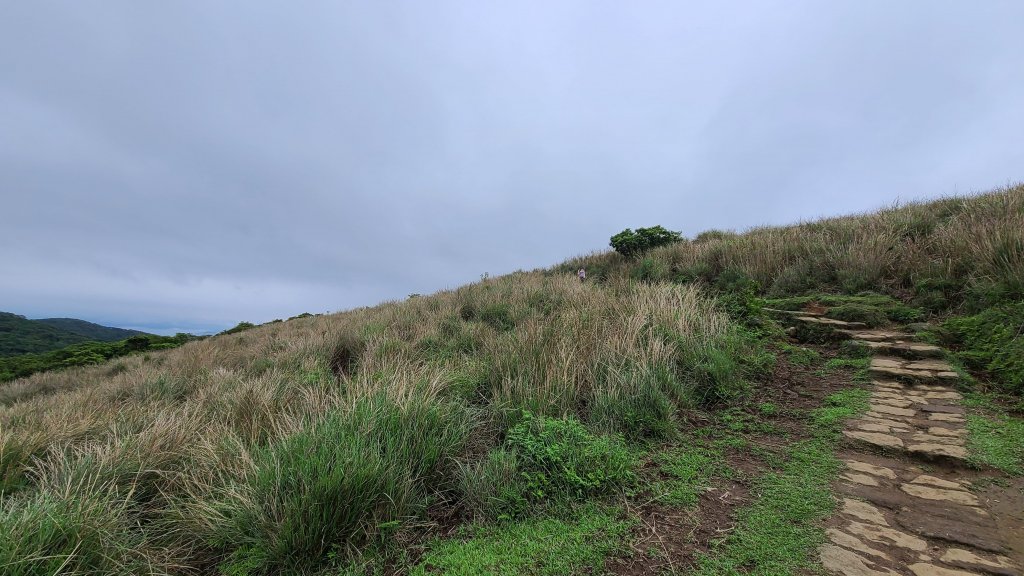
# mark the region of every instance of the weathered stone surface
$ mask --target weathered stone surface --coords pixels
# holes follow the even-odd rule
[[[936,377],[942,379],[955,380],[959,379],[959,374],[953,371],[943,371],[936,374]]]
[[[920,484],[901,484],[900,489],[910,495],[931,500],[944,501],[967,506],[979,506],[980,502],[975,495],[965,491],[936,488]]]
[[[892,560],[891,556],[882,551],[876,549],[869,546],[857,538],[838,529],[834,528],[830,528],[826,532],[828,539],[835,544],[854,551],[871,556],[874,556],[886,560]]]
[[[1022,573],[1009,558],[999,555],[992,555],[986,558],[967,550],[956,548],[950,548],[940,558],[941,562],[949,565],[963,568],[978,569],[993,574],[1004,576],[1014,576]]]
[[[901,448],[904,446],[903,441],[899,438],[894,436],[878,433],[858,431],[844,431],[843,434],[848,437],[853,439],[862,441],[872,445],[888,448]]]
[[[935,436],[957,436],[957,437],[966,435],[966,430],[957,428],[949,428],[934,426],[928,427],[928,434]]]
[[[830,544],[824,544],[820,550],[820,559],[822,564],[826,569],[845,576],[898,576],[895,572],[885,569],[877,569],[876,565],[860,556],[846,549]]]
[[[890,427],[894,429],[898,429],[908,431],[910,431],[910,426],[908,423],[883,417],[884,415],[879,414],[876,416],[867,415],[856,422],[867,422]]]
[[[843,473],[840,478],[848,481],[867,486],[879,486],[879,482],[874,477],[865,474],[851,473]]]
[[[916,484],[923,484],[942,488],[958,490],[963,490],[965,485],[959,482],[954,482],[942,479],[929,475],[922,474],[911,480],[911,483]]]
[[[927,563],[915,563],[908,567],[915,576],[979,576],[977,573],[943,568]]]
[[[878,403],[877,401],[872,401],[870,404],[871,410],[877,413],[891,415],[895,416],[912,417],[916,414],[916,411],[911,409],[896,407]]]
[[[870,360],[870,367],[895,368],[899,368],[905,363],[897,358],[875,357]]]
[[[846,460],[845,463],[847,468],[852,470],[890,479],[895,480],[896,476],[895,472],[887,468],[873,465],[868,463],[852,460]]]
[[[873,381],[872,384],[878,388],[882,388],[894,390],[902,390],[907,389],[905,385],[899,382],[891,380],[885,381]]]
[[[860,422],[858,423],[854,423],[854,427],[860,430],[871,432],[888,433],[892,432],[892,427],[886,425],[878,424],[870,422]]]
[[[961,414],[941,413],[930,413],[928,416],[929,420],[937,421],[942,422],[959,423],[963,423],[964,419]]]
[[[929,457],[946,457],[963,460],[967,458],[967,452],[965,447],[945,444],[924,443],[920,444],[913,444],[908,446],[908,451],[912,453]]]
[[[971,522],[965,522],[965,518],[952,519],[935,514],[928,513],[918,509],[912,510],[899,510],[895,516],[896,523],[905,529],[923,537],[945,541],[999,554],[1007,552],[1002,542],[1002,537],[998,529],[994,526],[982,526],[973,521],[990,523],[989,519],[978,516],[970,518]]]
[[[925,392],[924,397],[930,399],[937,399],[954,400],[958,401],[962,400],[962,396],[958,393],[953,391],[949,391],[947,392]]]
[[[965,412],[962,406],[941,405],[929,404],[920,407],[920,410],[931,413],[935,413],[956,414],[961,415]]]
[[[960,446],[964,444],[964,440],[958,436],[954,435],[944,435],[940,436],[919,432],[913,435],[910,441],[929,444],[940,444]]]
[[[845,529],[854,535],[876,543],[894,546],[916,551],[923,551],[927,549],[927,543],[920,538],[890,527],[856,522],[851,522]]]
[[[930,359],[932,360],[921,360],[910,362],[904,365],[905,368],[919,370],[951,371],[952,367],[947,362],[940,360]]]
[[[874,404],[880,404],[900,408],[908,408],[916,403],[906,399],[884,398],[872,398],[871,402]]]
[[[842,514],[856,518],[867,523],[885,526],[889,526],[889,524],[878,508],[866,502],[849,498],[844,498],[843,503]]]

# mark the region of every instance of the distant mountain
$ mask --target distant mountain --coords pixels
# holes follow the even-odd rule
[[[90,340],[103,341],[108,342],[122,340],[132,336],[145,334],[141,331],[104,326],[78,319],[68,318],[48,318],[31,321],[45,324],[65,331],[85,337]]]
[[[145,333],[138,331],[107,327],[77,319],[63,318],[32,320],[16,314],[0,311],[0,357],[29,353],[45,352],[88,341],[99,341],[110,342]]]

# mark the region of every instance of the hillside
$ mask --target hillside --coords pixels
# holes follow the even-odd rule
[[[547,270],[519,272],[435,294],[331,315],[299,317],[89,366],[41,373],[0,385],[0,564],[11,574],[404,574],[805,574],[839,563],[894,567],[901,561],[975,568],[960,551],[931,556],[943,517],[911,529],[898,522],[898,510],[864,502],[908,497],[896,481],[925,465],[963,502],[1019,502],[1024,490],[1024,423],[1020,419],[1024,277],[1024,186],[979,195],[897,207],[867,214],[736,233],[713,231],[629,259],[610,251],[576,258]],[[912,557],[863,531],[842,535],[884,555],[865,560],[838,544],[822,546],[851,508],[914,543]],[[987,562],[1022,562],[1024,543],[997,541],[1024,529],[1005,509],[979,511],[1005,524],[970,529],[991,536],[990,548],[956,544]],[[910,452],[917,402],[939,416],[925,435],[951,454],[926,463]],[[925,346],[929,360],[870,358],[876,346],[919,352],[900,338]],[[893,437],[884,461],[877,446],[854,441]],[[579,266],[589,270],[586,283],[574,277]],[[879,389],[880,373],[894,375]]]
[[[108,342],[120,340],[143,333],[138,331],[107,327],[77,319],[60,318],[33,320],[27,319],[23,316],[6,312],[0,312],[0,357],[31,353],[45,352],[88,341],[101,341]]]
[[[123,340],[132,336],[146,334],[141,331],[104,326],[78,319],[68,318],[46,318],[32,321],[42,323],[72,333],[82,336],[90,340],[108,342]]]

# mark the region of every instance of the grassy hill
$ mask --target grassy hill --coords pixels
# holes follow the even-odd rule
[[[61,318],[31,320],[19,315],[0,311],[0,357],[31,353],[45,352],[88,341],[99,341],[108,342],[120,340],[144,333],[138,331],[107,327],[77,319]]]
[[[673,510],[674,517],[705,518],[712,526],[688,561],[702,574],[739,573],[756,562],[765,574],[812,570],[811,555],[832,502],[827,489],[836,471],[834,424],[865,401],[855,382],[863,360],[791,343],[762,309],[831,298],[848,316],[876,322],[929,320],[928,335],[948,341],[985,386],[1021,394],[1021,297],[1024,284],[1024,186],[979,196],[944,200],[742,234],[713,231],[630,260],[609,252],[574,259],[548,270],[516,273],[428,296],[330,315],[291,319],[94,366],[41,373],[0,386],[0,563],[11,575],[56,573],[261,574],[586,574],[613,570],[616,556],[670,554],[644,541],[646,511]],[[584,265],[591,279],[581,284],[573,274]]]

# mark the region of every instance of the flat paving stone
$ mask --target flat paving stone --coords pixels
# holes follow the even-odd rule
[[[866,502],[849,498],[844,498],[841,512],[843,515],[850,516],[867,523],[885,526],[889,526],[888,522],[878,508]]]
[[[929,475],[922,474],[914,478],[910,483],[917,484],[922,484],[929,485],[941,488],[964,490],[965,486],[969,486],[970,482],[954,482],[946,480]]]
[[[925,443],[921,444],[912,444],[907,446],[907,450],[911,453],[929,457],[947,457],[960,460],[966,460],[968,455],[967,451],[963,446],[959,446],[944,444]]]
[[[915,576],[980,576],[978,573],[952,569],[943,568],[932,564],[924,563],[915,563],[908,567]]]
[[[1021,574],[1011,560],[1005,556],[997,555],[982,556],[968,550],[956,548],[950,548],[941,556],[940,561],[946,564],[962,568],[977,569],[994,574],[1009,576]]]
[[[869,474],[876,476],[893,480],[897,478],[896,473],[890,469],[884,467],[878,466],[863,462],[852,460],[846,460],[845,463],[848,469]]]
[[[885,434],[859,431],[844,431],[843,434],[847,437],[865,442],[876,446],[888,448],[903,448],[905,443],[898,437]]]
[[[895,416],[913,417],[917,411],[909,409],[880,404],[873,400],[870,404],[871,410],[877,413]]]
[[[891,556],[884,552],[873,548],[857,538],[838,529],[834,528],[826,529],[826,535],[831,542],[837,545],[860,553],[890,561],[892,560]]]
[[[881,526],[856,522],[850,522],[846,530],[854,535],[876,543],[899,547],[915,551],[923,551],[929,548],[925,540],[918,537],[887,526]]]
[[[980,505],[978,498],[972,493],[959,490],[942,489],[919,484],[909,484],[905,483],[900,485],[900,489],[910,495],[921,498],[940,501],[949,502],[962,505],[975,507]]]
[[[828,570],[846,576],[899,576],[896,572],[886,569],[877,567],[877,565],[857,554],[833,544],[824,544],[820,550],[820,559],[823,566]]]

